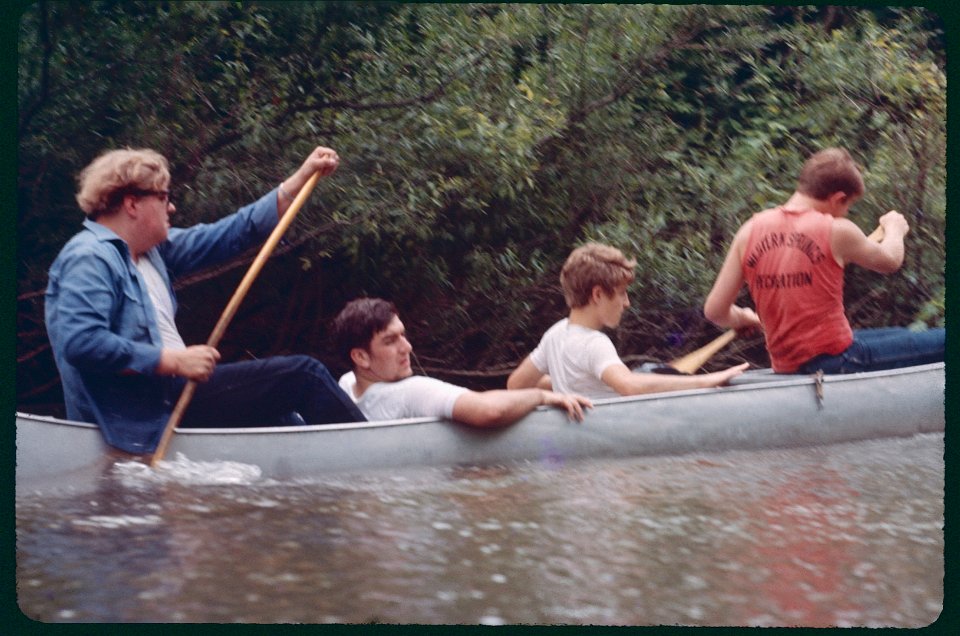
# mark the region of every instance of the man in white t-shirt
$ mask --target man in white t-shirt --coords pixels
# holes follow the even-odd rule
[[[479,427],[501,426],[513,423],[542,404],[565,409],[570,417],[579,421],[583,419],[583,410],[592,406],[591,401],[579,395],[566,395],[538,388],[528,388],[521,390],[494,390],[477,392],[432,378],[413,375],[411,364],[412,344],[407,340],[404,327],[393,304],[380,298],[362,298],[349,302],[334,320],[332,335],[342,356],[354,368],[340,379],[340,386],[354,401],[368,420],[380,420],[427,416],[444,418]]]
[[[562,393],[578,393],[594,399],[686,389],[712,387],[724,384],[747,368],[747,362],[718,372],[694,375],[673,375],[632,372],[621,360],[610,338],[600,330],[616,327],[629,304],[627,288],[634,278],[635,261],[626,259],[619,249],[598,243],[589,243],[574,250],[565,263],[560,278],[570,315],[549,328],[535,349],[510,376],[507,383],[509,389],[539,386],[549,386]]]

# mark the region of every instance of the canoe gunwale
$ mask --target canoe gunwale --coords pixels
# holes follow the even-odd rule
[[[435,418],[422,418],[337,424],[276,427],[177,429],[168,454],[195,462],[237,462],[258,466],[265,477],[276,479],[308,479],[331,473],[352,474],[414,467],[507,464],[517,461],[557,463],[568,459],[660,456],[824,445],[885,437],[901,437],[945,431],[945,368],[943,363],[900,370],[824,377],[821,402],[813,376],[755,377],[729,387],[691,390],[598,400],[582,422],[574,422],[561,409],[541,407],[510,426],[490,428],[466,426]],[[17,413],[16,440],[16,486],[18,493],[50,489],[92,487],[117,459],[94,424],[73,422],[52,417]]]
[[[802,385],[816,385],[813,375],[785,374],[775,374],[766,369],[753,370],[754,379],[722,387],[691,389],[593,400],[594,408],[630,404],[651,401],[673,401],[693,396],[720,393],[753,392]],[[323,431],[346,431],[360,429],[399,427],[442,422],[449,424],[449,420],[433,417],[418,417],[401,419],[327,424],[311,424],[296,426],[234,427],[202,427],[176,428],[177,435],[256,435],[299,434]],[[831,384],[860,381],[867,377],[876,378],[923,373],[946,365],[942,362],[905,368],[848,374],[825,375],[822,380],[824,387]],[[49,416],[18,412],[16,414],[17,419],[70,426],[98,428],[96,424],[61,419]],[[536,411],[556,410],[552,407],[538,406]],[[825,401],[829,399],[829,394],[825,393]]]

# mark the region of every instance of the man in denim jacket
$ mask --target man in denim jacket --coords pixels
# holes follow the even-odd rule
[[[64,246],[50,270],[45,309],[46,326],[63,385],[67,417],[98,424],[108,444],[131,453],[153,452],[187,379],[199,384],[180,426],[265,426],[289,423],[294,413],[310,424],[364,420],[352,400],[341,391],[323,364],[311,357],[298,355],[219,364],[220,352],[207,345],[186,346],[175,326],[176,301],[171,282],[175,278],[227,260],[266,239],[301,188],[316,171],[323,177],[336,170],[339,160],[334,150],[318,146],[295,172],[265,196],[217,222],[171,229],[169,217],[176,209],[169,195],[170,174],[167,159],[153,151],[126,149],[105,152],[80,173],[77,201],[87,216],[83,229]]]

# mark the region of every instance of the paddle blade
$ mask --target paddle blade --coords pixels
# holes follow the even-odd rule
[[[680,372],[690,374],[695,372],[701,367],[720,350],[732,341],[736,336],[736,330],[730,329],[703,347],[673,361],[667,364]]]

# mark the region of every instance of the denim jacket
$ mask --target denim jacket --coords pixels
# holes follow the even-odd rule
[[[186,380],[156,375],[162,347],[154,309],[145,284],[132,260],[127,244],[109,228],[87,219],[82,230],[66,243],[51,267],[45,299],[46,328],[61,377],[68,419],[98,424],[107,443],[130,453],[153,452]],[[176,311],[172,279],[227,260],[264,240],[278,223],[275,190],[217,222],[185,228],[170,228],[167,240],[145,253],[166,283]]]

